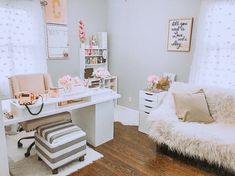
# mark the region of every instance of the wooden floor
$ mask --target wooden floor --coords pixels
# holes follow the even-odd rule
[[[138,132],[137,127],[125,126],[119,123],[115,123],[115,136],[113,140],[99,147],[95,148],[95,150],[103,154],[105,156],[103,158],[84,168],[71,175],[72,176],[213,176],[217,174],[209,173],[197,167],[194,167],[183,162],[160,153],[155,152],[155,143],[142,133]]]

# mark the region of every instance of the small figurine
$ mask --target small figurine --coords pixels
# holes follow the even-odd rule
[[[93,46],[97,46],[97,43],[95,35],[91,35],[89,39],[89,44],[92,49]]]

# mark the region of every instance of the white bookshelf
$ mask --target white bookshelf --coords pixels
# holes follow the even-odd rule
[[[101,86],[100,83],[100,79],[94,78],[92,76],[88,77],[85,77],[85,71],[86,69],[93,69],[93,71],[98,68],[102,67],[108,70],[108,66],[109,60],[108,56],[107,39],[107,32],[99,32],[96,37],[97,37],[98,43],[97,41],[97,46],[91,46],[83,44],[81,45],[80,50],[80,78],[85,79],[89,79],[89,87],[93,88],[97,88]],[[104,88],[109,88],[116,92],[117,92],[117,76],[112,76],[104,79]],[[92,74],[91,70],[90,71]]]
[[[87,73],[85,77],[85,70],[89,69],[89,73],[91,73],[92,68],[94,70],[99,67],[102,67],[108,70],[108,58],[107,39],[107,32],[101,32],[97,34],[97,40],[98,38],[97,46],[91,46],[83,44],[81,45],[80,50],[80,77],[83,79],[87,79],[92,77],[90,76],[87,77],[88,74]]]

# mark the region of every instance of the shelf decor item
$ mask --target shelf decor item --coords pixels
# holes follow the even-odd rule
[[[100,87],[103,88],[105,87],[105,78],[107,78],[111,76],[111,75],[108,71],[108,70],[102,67],[98,67],[100,68],[95,69],[93,73],[93,74],[95,77],[96,78],[100,79]]]
[[[106,78],[111,76],[111,75],[108,70],[102,67],[98,67],[100,68],[95,69],[93,73],[93,75],[97,78],[105,79]]]
[[[81,19],[79,22],[79,35],[80,41],[81,43],[85,43],[86,39],[85,29],[85,25],[83,21]]]
[[[89,47],[92,48],[97,48],[98,47],[97,44],[97,40],[96,35],[91,35],[89,38]]]
[[[148,86],[147,84],[147,90],[149,91],[156,92],[168,90],[170,82],[169,83],[168,77],[164,77],[155,75],[152,75],[148,77],[147,82]]]
[[[173,51],[188,52],[190,51],[191,43],[192,30],[193,22],[193,18],[183,18],[179,19],[171,19],[169,20],[168,39],[168,51]]]

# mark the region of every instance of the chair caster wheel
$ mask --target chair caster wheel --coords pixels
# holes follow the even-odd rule
[[[86,156],[81,156],[79,159],[79,161],[84,161],[85,157]]]
[[[25,156],[26,158],[30,156],[30,153],[25,153]]]
[[[43,160],[39,157],[38,156],[38,161],[42,161]]]
[[[22,148],[23,146],[23,144],[19,142],[17,144],[18,148]]]

